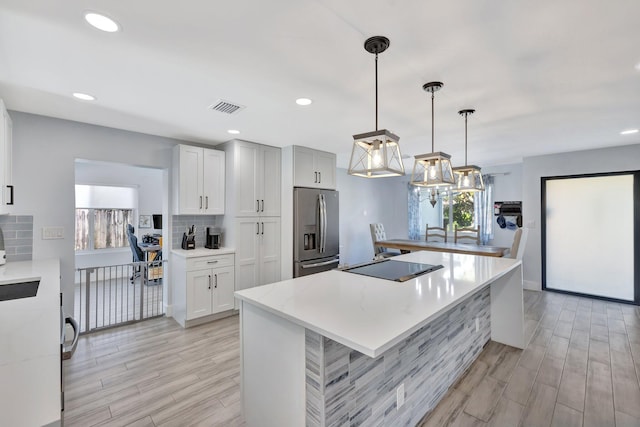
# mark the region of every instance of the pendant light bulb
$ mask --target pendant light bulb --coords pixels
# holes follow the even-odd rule
[[[412,185],[424,187],[440,187],[445,188],[454,184],[455,182],[451,166],[450,155],[442,152],[435,152],[434,143],[434,130],[435,126],[434,105],[434,93],[443,87],[443,83],[439,82],[430,82],[423,85],[423,90],[431,94],[431,117],[432,121],[431,136],[431,153],[419,155],[415,156],[415,161],[411,181]]]
[[[484,185],[482,177],[481,170],[478,166],[467,164],[467,128],[468,116],[474,113],[475,109],[464,109],[459,111],[460,115],[464,116],[465,120],[465,166],[452,168],[455,175],[455,189],[459,192],[469,192],[484,191]]]
[[[375,55],[375,131],[361,134],[353,135],[354,141],[349,165],[348,174],[368,178],[399,176],[405,175],[399,144],[399,137],[386,129],[378,130],[378,54],[384,52],[390,45],[389,39],[382,36],[374,36],[365,41],[364,47],[366,51]]]

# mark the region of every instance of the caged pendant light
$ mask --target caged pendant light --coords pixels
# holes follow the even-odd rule
[[[365,40],[364,49],[375,55],[375,131],[353,135],[354,141],[349,167],[347,174],[369,178],[400,176],[405,174],[400,148],[398,143],[399,137],[386,129],[378,130],[378,54],[384,52],[390,45],[388,38],[381,36],[375,36]]]
[[[475,109],[464,109],[458,112],[459,114],[464,116],[465,120],[465,165],[463,166],[453,168],[456,182],[455,187],[456,191],[463,192],[469,192],[484,191],[484,185],[481,170],[478,166],[472,165],[467,165],[467,120],[469,115],[474,113]]]
[[[435,195],[439,194],[440,189],[445,189],[455,184],[453,173],[450,160],[451,156],[442,152],[435,152],[434,145],[434,93],[442,88],[443,83],[439,82],[430,82],[423,85],[423,89],[427,92],[431,93],[432,109],[432,130],[431,134],[432,144],[432,152],[430,153],[415,156],[415,161],[411,181],[412,185],[431,188],[432,205],[435,205]]]

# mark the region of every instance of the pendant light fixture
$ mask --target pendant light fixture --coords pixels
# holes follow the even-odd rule
[[[432,130],[431,134],[432,144],[432,152],[430,153],[415,156],[415,161],[411,181],[412,185],[431,188],[431,195],[430,199],[432,206],[435,206],[436,200],[436,196],[440,194],[440,189],[445,189],[455,184],[453,173],[450,160],[451,156],[442,152],[435,152],[434,145],[434,93],[442,88],[443,82],[430,82],[423,85],[423,89],[427,92],[431,93],[432,111]]]
[[[383,36],[375,36],[366,40],[364,46],[365,50],[375,55],[375,131],[353,135],[354,141],[349,167],[347,174],[369,178],[400,176],[405,174],[398,141],[399,137],[386,129],[378,130],[378,54],[384,52],[390,45],[389,39]]]
[[[474,113],[475,109],[464,109],[457,112],[465,117],[465,165],[463,166],[453,168],[456,182],[455,187],[456,191],[463,192],[469,192],[484,191],[484,185],[481,170],[478,166],[472,165],[467,165],[467,124],[468,116]]]

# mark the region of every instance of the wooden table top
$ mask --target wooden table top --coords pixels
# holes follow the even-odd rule
[[[376,246],[392,249],[398,249],[402,251],[418,251],[422,250],[444,252],[466,254],[485,256],[500,257],[504,256],[508,248],[493,246],[444,242],[429,242],[417,240],[399,239],[391,239],[382,241],[375,242]]]

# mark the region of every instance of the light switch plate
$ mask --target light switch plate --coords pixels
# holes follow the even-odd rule
[[[42,239],[45,240],[60,239],[64,239],[64,227],[60,226],[48,226],[42,228]]]

